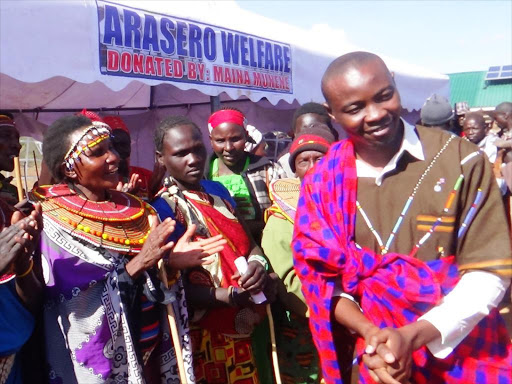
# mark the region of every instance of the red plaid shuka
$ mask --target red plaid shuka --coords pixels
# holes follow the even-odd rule
[[[294,238],[292,244],[296,270],[302,282],[304,294],[310,310],[310,325],[321,359],[324,378],[327,383],[342,383],[341,375],[351,367],[343,367],[338,363],[330,318],[331,302],[335,281],[341,277],[344,291],[357,297],[366,316],[379,327],[400,327],[415,321],[438,303],[458,283],[459,273],[453,256],[426,263],[406,255],[396,254],[379,255],[368,249],[359,249],[354,241],[356,209],[357,177],[353,145],[348,139],[332,146],[329,152],[305,178],[297,210]],[[424,346],[413,353],[414,366],[412,372],[411,383],[512,383],[512,349],[506,328],[496,309],[490,315],[483,319],[446,359],[436,359]],[[361,383],[372,382],[367,370],[360,360]],[[364,352],[364,340],[360,337],[357,342],[357,350],[359,358]]]

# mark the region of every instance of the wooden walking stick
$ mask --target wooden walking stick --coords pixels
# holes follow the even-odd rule
[[[181,383],[187,384],[187,379],[185,367],[182,352],[176,317],[172,303],[167,304],[168,322],[170,327],[173,345],[175,350],[179,374]],[[166,269],[163,260],[160,260],[158,264],[161,275],[162,280],[166,288],[170,288],[169,287]]]
[[[271,343],[272,359],[274,368],[274,372],[276,381],[276,384],[281,384],[281,381],[279,365],[277,353],[277,348],[275,331],[273,318],[270,304],[266,304],[266,310],[268,318],[271,338]]]
[[[14,160],[14,168],[16,183],[17,189],[18,201],[22,201],[24,199],[24,195],[23,191],[24,191],[22,182],[20,164],[19,157],[15,157]]]

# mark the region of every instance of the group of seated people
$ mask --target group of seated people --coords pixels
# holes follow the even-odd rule
[[[361,182],[365,187],[357,204],[348,191],[355,191],[362,170],[373,175],[364,146],[396,128],[397,135],[420,145],[413,128],[398,118],[384,116],[385,126],[362,134],[353,119],[359,111],[350,104],[340,104],[341,93],[333,91],[343,80],[348,67],[365,75],[370,68],[378,79],[364,84],[370,88],[382,80],[386,86],[370,99],[395,106],[392,115],[401,108],[391,75],[378,56],[360,53],[331,63],[321,85],[328,104],[308,103],[297,110],[292,121],[292,143],[278,162],[247,151],[247,120],[241,111],[225,107],[211,114],[207,124],[213,154],[209,157],[200,127],[185,116],[170,116],[159,122],[154,135],[156,162],[153,173],[130,166],[130,133],[119,116],[100,116],[88,111],[58,118],[43,134],[43,160],[49,175],[28,193],[29,201],[18,202],[10,181],[2,176],[0,190],[0,383],[264,383],[350,383],[353,365],[361,367],[361,382],[429,382],[443,382],[448,377],[463,377],[464,361],[458,360],[432,366],[431,372],[444,380],[428,379],[430,342],[437,336],[412,338],[407,353],[400,352],[401,334],[389,331],[402,325],[378,320],[379,312],[367,309],[373,300],[361,286],[351,288],[334,270],[348,268],[340,261],[331,262],[334,253],[355,268],[359,260],[369,270],[373,263],[366,252],[371,246],[350,233],[357,211],[372,233],[376,233],[359,201],[371,215],[392,201],[385,199],[370,207],[377,180],[384,178],[385,162],[371,183]],[[0,115],[0,170],[11,172],[21,147],[13,116]],[[490,375],[511,382],[504,368],[511,361],[510,347],[493,344]],[[464,123],[465,137],[485,150],[479,129],[480,115],[467,114]],[[391,246],[393,234],[386,245],[375,243],[383,258],[409,247],[401,237]],[[413,198],[429,170],[453,139],[449,137],[413,190]],[[495,118],[504,131],[512,128],[512,111],[505,108],[505,119]],[[416,302],[414,314],[439,305],[439,296],[431,302]],[[331,117],[344,127],[349,139],[339,142]],[[472,261],[501,269],[501,263],[468,257]],[[501,324],[492,340],[510,339]],[[438,135],[419,130],[421,136],[438,145]],[[345,234],[343,226],[347,226],[347,244],[330,246]],[[365,280],[371,272],[351,272],[346,274]],[[421,255],[426,237],[413,248]],[[418,288],[419,295],[429,295],[427,285]],[[416,320],[419,316],[404,313],[405,318]],[[354,88],[353,96],[368,97]],[[435,248],[443,261],[443,247]],[[437,233],[435,222],[427,233]],[[454,343],[451,335],[452,350],[464,337]],[[444,296],[452,289],[442,286]],[[372,327],[363,316],[371,316]],[[348,206],[349,214],[339,213]],[[387,221],[378,219],[376,227]],[[390,265],[400,256],[386,261]],[[440,179],[434,190],[445,182]],[[389,188],[382,193],[395,194]]]

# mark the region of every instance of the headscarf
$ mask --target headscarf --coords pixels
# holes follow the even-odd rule
[[[235,110],[227,109],[223,109],[225,110],[220,110],[213,113],[210,117],[208,121],[208,127],[210,134],[213,129],[223,123],[233,123],[242,127],[247,130],[247,124],[246,119],[243,113],[239,111]]]
[[[108,125],[109,125],[112,130],[113,131],[117,130],[121,130],[125,132],[129,135],[131,135],[130,134],[129,130],[124,122],[120,116],[104,116],[103,121]]]

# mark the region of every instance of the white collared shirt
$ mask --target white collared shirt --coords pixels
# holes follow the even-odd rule
[[[463,275],[452,291],[444,297],[442,302],[417,319],[429,321],[440,332],[441,337],[427,344],[430,351],[436,358],[445,359],[453,350],[491,310],[496,307],[501,301],[510,282],[490,272],[480,271],[470,271]],[[402,143],[398,151],[380,172],[363,161],[356,159],[357,177],[374,177],[376,185],[380,186],[385,175],[396,169],[397,164],[402,155],[407,152],[415,158],[421,161],[425,160],[422,144],[413,126],[402,120],[404,125],[404,133]],[[355,302],[354,298],[342,292],[340,282],[337,282],[334,292],[334,296],[342,296]]]
[[[496,135],[488,134],[477,144],[480,149],[486,154],[490,161],[493,165],[496,160],[497,156],[497,148],[495,144],[494,146],[494,142],[499,138]]]
[[[425,160],[425,158],[422,146],[414,127],[402,119],[404,127],[404,133],[401,145],[398,151],[383,169],[379,171],[360,159],[356,159],[356,168],[358,177],[368,177],[375,178],[375,182],[377,186],[380,186],[385,175],[390,172],[396,169],[397,163],[405,152],[407,152],[418,160]]]

